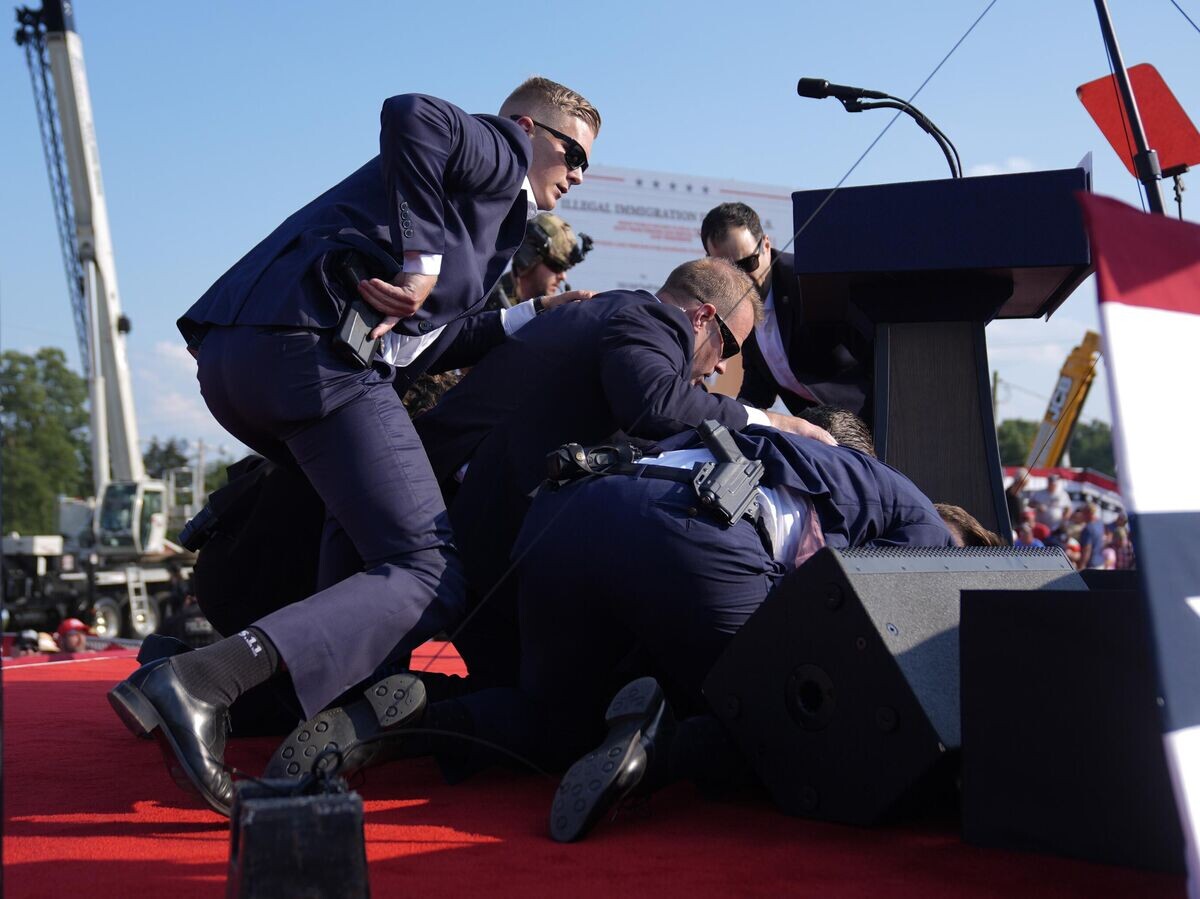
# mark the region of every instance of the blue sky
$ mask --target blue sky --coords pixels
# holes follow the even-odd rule
[[[378,106],[388,95],[416,90],[445,97],[472,111],[493,111],[510,88],[531,73],[545,74],[580,90],[601,109],[605,122],[592,159],[607,164],[810,188],[833,186],[886,123],[888,112],[847,115],[835,101],[799,100],[794,91],[798,76],[817,76],[909,96],[986,5],[985,0],[915,2],[601,3],[332,4],[311,2],[175,4],[79,0],[75,18],[84,46],[125,313],[134,321],[129,349],[142,438],[176,436],[235,446],[207,416],[172,322],[215,278],[289,213],[376,153]],[[1093,150],[1096,191],[1138,204],[1138,189],[1075,98],[1075,86],[1108,73],[1092,0],[1000,0],[915,102],[956,142],[968,173],[1070,167]],[[0,46],[0,123],[0,347],[27,350],[58,344],[75,360],[75,341],[24,55],[13,43]],[[1049,322],[1023,321],[989,327],[990,359],[1004,381],[1000,417],[1040,417],[1065,354],[1095,322],[1095,293],[1089,282]],[[1127,64],[1153,61],[1193,118],[1200,120],[1200,36],[1168,0],[1109,0]],[[894,126],[847,182],[862,184],[945,177],[945,162],[932,140],[904,119]],[[1084,416],[1109,419],[1106,393],[1094,390]],[[1185,195],[1186,218],[1200,218],[1200,186]],[[1199,23],[1200,0],[1178,0]]]

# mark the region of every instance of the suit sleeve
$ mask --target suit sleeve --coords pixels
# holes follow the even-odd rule
[[[446,195],[457,193],[517,193],[525,173],[520,160],[505,136],[496,127],[444,101],[419,94],[407,94],[386,99],[381,112],[380,155],[388,208],[388,221],[393,249],[398,259],[406,251],[442,255],[446,252],[443,211]]]
[[[714,419],[732,429],[742,429],[748,422],[746,407],[729,397],[708,393],[704,388],[690,384],[691,335],[679,323],[671,321],[672,306],[637,304],[621,310],[608,319],[601,335],[601,378],[606,399],[620,429],[637,438],[658,439],[697,426],[707,419]]]
[[[899,499],[892,508],[889,523],[884,533],[867,542],[867,546],[896,546],[951,547],[954,543],[949,530],[930,502],[922,497],[918,500],[910,496],[906,499]]]
[[[955,544],[944,524],[927,519],[906,522],[878,537],[867,542],[867,546],[877,547],[890,546],[950,547]]]
[[[505,336],[500,310],[490,310],[465,317],[459,330],[446,348],[429,368],[429,373],[436,374],[455,369],[477,365],[489,351],[504,342]]]
[[[745,344],[743,355],[744,362],[742,383],[737,398],[746,404],[763,409],[770,409],[778,397],[778,391],[773,379],[763,371],[759,361],[761,352],[757,346],[757,335],[753,332]]]

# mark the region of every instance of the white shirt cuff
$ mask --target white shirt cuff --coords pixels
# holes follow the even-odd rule
[[[765,411],[757,408],[746,405],[745,408],[747,415],[747,424],[770,426],[770,420]]]
[[[506,336],[510,336],[530,321],[536,316],[532,298],[509,308],[501,308],[500,313],[502,323]]]
[[[415,273],[435,276],[440,275],[442,256],[438,254],[416,253],[405,252],[402,271],[406,273]]]

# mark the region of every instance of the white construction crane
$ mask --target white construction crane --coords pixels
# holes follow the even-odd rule
[[[97,511],[94,526],[97,552],[103,556],[131,558],[163,551],[168,499],[164,482],[147,478],[141,455],[125,343],[130,321],[121,313],[117,277],[81,40],[75,29],[71,0],[45,0],[41,9],[18,8],[16,42],[25,49],[31,75],[83,368],[88,378],[93,472]]]

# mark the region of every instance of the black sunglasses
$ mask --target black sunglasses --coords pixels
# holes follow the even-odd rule
[[[753,274],[758,267],[763,246],[764,238],[760,237],[753,253],[740,259],[732,261],[734,265],[743,271],[748,274]]]
[[[722,341],[722,350],[721,361],[726,360],[740,354],[740,345],[735,337],[721,316],[714,311],[713,318],[717,324]]]
[[[531,119],[534,125],[541,128],[563,142],[564,148],[564,158],[569,170],[579,169],[582,173],[587,171],[589,164],[586,152],[581,144],[573,138],[557,130],[535,120]],[[515,121],[522,116],[512,115],[509,118]]]

